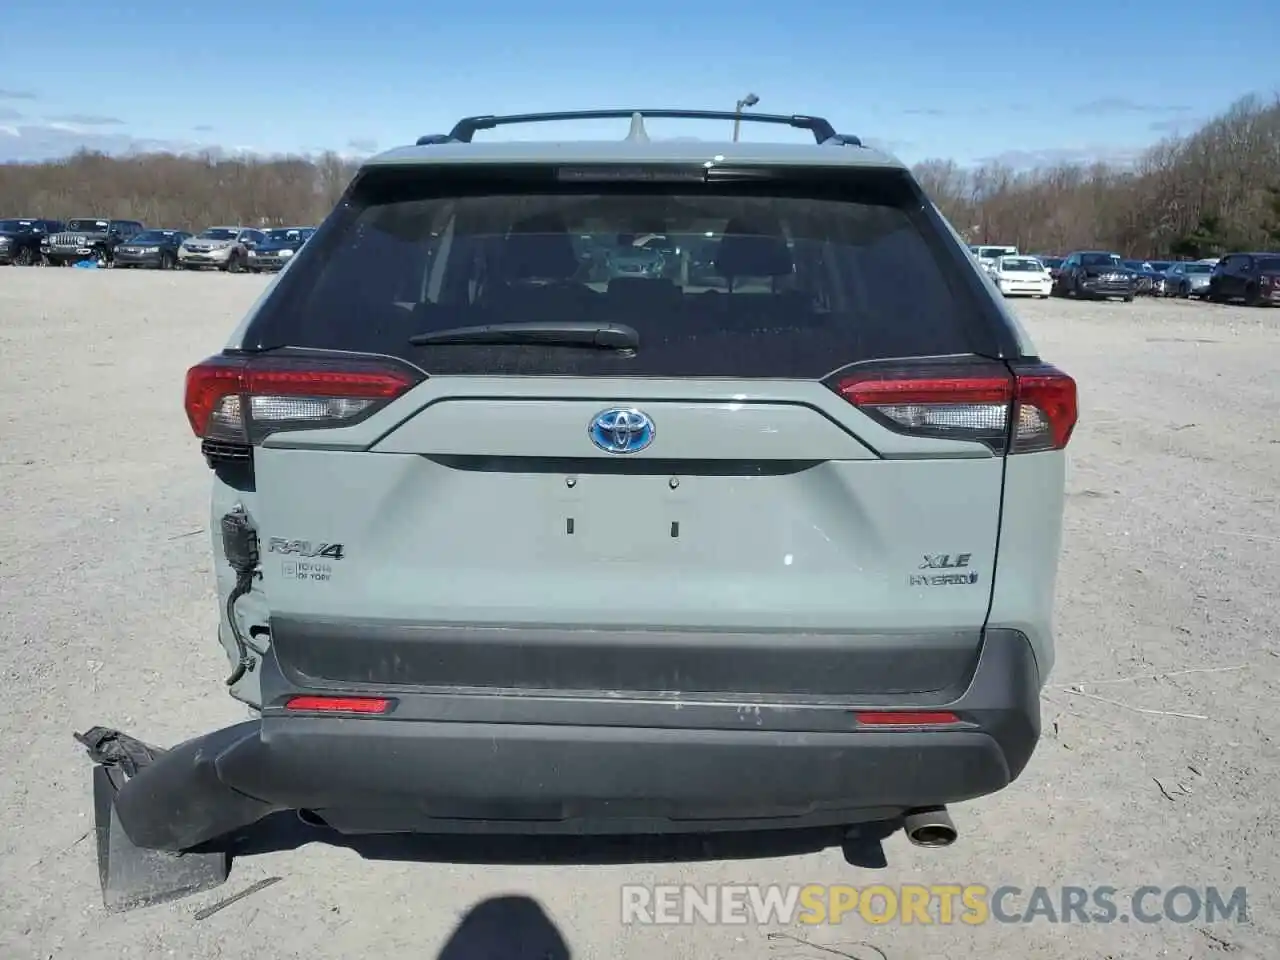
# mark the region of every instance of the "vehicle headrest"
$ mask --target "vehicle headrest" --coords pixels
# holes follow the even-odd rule
[[[726,226],[718,247],[715,262],[716,270],[724,277],[774,277],[788,275],[794,271],[794,264],[780,225],[775,221],[733,218]]]
[[[548,213],[533,216],[517,222],[511,228],[505,241],[502,270],[506,278],[514,280],[530,279],[563,280],[571,278],[578,271],[578,261],[565,221],[558,214]]]

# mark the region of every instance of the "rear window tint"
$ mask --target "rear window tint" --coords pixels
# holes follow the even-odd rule
[[[885,171],[828,172],[822,177],[727,183],[558,182],[550,175],[517,186],[508,178],[450,180],[436,167],[367,173],[278,284],[245,334],[248,350],[288,346],[403,356],[432,374],[594,376],[703,376],[817,378],[857,360],[979,352],[990,305],[963,271],[966,260],[925,212],[927,206],[908,178]],[[409,345],[414,334],[486,323],[560,320],[624,323],[638,330],[641,344],[634,354],[561,346]]]

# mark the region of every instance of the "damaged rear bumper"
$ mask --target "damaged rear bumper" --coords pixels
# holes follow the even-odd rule
[[[269,707],[262,717],[201,736],[158,754],[123,785],[114,800],[117,817],[133,843],[142,848],[180,852],[219,839],[280,810],[306,810],[342,834],[435,833],[578,834],[675,833],[841,826],[895,819],[907,808],[958,802],[1001,790],[1022,772],[1039,736],[1038,672],[1030,644],[1019,632],[988,631],[968,685],[944,705],[965,721],[952,728],[857,729],[849,708],[836,705],[776,704],[728,707],[748,711],[751,720],[731,728],[696,725],[699,704],[669,703],[690,725],[641,726],[629,721],[637,704],[618,702],[613,722],[567,723],[564,698],[557,698],[555,722],[530,722],[531,697],[492,698],[486,716],[450,711],[455,718],[414,719],[413,701],[434,694],[394,694],[403,710],[367,717],[297,714]],[[597,699],[585,705],[595,722],[609,704]]]

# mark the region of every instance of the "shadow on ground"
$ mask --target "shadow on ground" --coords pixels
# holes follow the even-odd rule
[[[438,960],[569,960],[572,953],[560,930],[536,901],[526,897],[513,895],[493,898],[482,901],[468,911],[451,934],[438,956]]]

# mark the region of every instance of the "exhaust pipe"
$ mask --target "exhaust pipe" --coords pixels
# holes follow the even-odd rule
[[[937,848],[950,846],[958,839],[958,832],[945,806],[936,806],[908,810],[903,819],[903,830],[910,842],[918,847]]]

